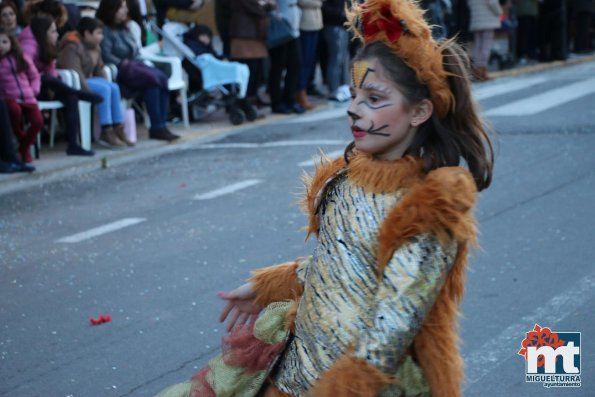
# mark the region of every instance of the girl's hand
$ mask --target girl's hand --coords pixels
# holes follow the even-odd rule
[[[251,323],[256,321],[258,314],[262,311],[262,307],[253,303],[253,300],[256,295],[250,282],[249,282],[227,293],[223,292],[218,293],[218,297],[224,300],[228,301],[219,318],[219,322],[224,322],[232,311],[233,312],[227,323],[226,331],[230,331],[235,326],[242,326],[248,322]]]

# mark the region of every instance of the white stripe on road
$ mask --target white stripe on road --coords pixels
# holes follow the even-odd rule
[[[206,200],[211,199],[235,192],[239,190],[247,188],[253,186],[262,182],[261,180],[254,179],[248,180],[234,184],[215,190],[202,194],[195,195],[194,198],[196,200]]]
[[[492,338],[480,348],[469,355],[465,360],[467,371],[467,388],[479,381],[486,375],[494,370],[512,356],[516,356],[527,331],[532,330],[535,324],[551,327],[561,321],[569,314],[585,304],[595,293],[595,273],[581,279],[578,284],[551,299],[544,305],[540,307],[531,314],[521,319],[522,321],[508,327],[495,338]]]
[[[280,147],[306,146],[329,145],[347,145],[349,141],[337,140],[305,140],[301,141],[280,141],[260,143],[224,143],[216,144],[218,143],[200,145],[196,148],[200,149],[216,149],[239,148],[257,148]]]
[[[146,221],[146,218],[126,218],[115,222],[94,228],[86,231],[62,238],[55,242],[62,243],[77,243],[89,239],[111,232],[130,226]]]
[[[303,161],[299,163],[298,162],[298,166],[303,167],[311,167],[320,162],[320,159],[321,155],[318,155],[313,158],[314,159]],[[344,150],[337,150],[339,151],[334,151],[329,153],[325,153],[324,155],[332,159],[344,154]]]
[[[532,77],[534,78],[516,79],[495,84],[474,86],[474,95],[477,100],[482,100],[504,94],[507,94],[527,88],[548,81],[543,77]]]
[[[307,115],[298,116],[285,120],[284,123],[288,124],[297,123],[301,123],[322,121],[337,118],[344,116],[347,121],[347,116],[346,112],[349,105],[346,105],[341,107],[320,111]]]
[[[516,116],[533,115],[563,104],[580,98],[595,92],[595,77],[590,79],[581,81],[564,87],[552,90],[517,101],[512,102],[506,105],[491,109],[485,113],[489,116]]]

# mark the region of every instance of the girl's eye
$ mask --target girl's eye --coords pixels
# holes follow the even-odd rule
[[[369,99],[371,103],[375,103],[379,101],[381,99],[376,96],[370,96]]]

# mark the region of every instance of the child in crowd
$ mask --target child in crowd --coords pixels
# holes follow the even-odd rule
[[[58,33],[56,24],[52,17],[42,15],[33,17],[29,26],[24,29],[19,38],[25,54],[31,58],[41,76],[41,92],[38,99],[43,100],[58,100],[63,103],[65,124],[68,141],[66,152],[69,155],[91,156],[95,154],[91,151],[84,149],[80,146],[80,120],[78,104],[79,100],[87,101],[95,104],[101,102],[102,98],[94,93],[75,89],[62,82],[56,70],[57,48]]]
[[[135,145],[126,137],[124,131],[120,89],[117,84],[106,79],[101,53],[100,44],[103,38],[103,23],[98,19],[87,17],[82,17],[75,31],[66,33],[60,43],[57,65],[62,68],[75,70],[79,76],[82,90],[93,92],[102,97],[103,101],[98,106],[99,117],[102,130],[100,138],[114,146],[131,146]]]
[[[12,125],[12,129],[19,143],[18,150],[23,162],[28,163],[32,162],[30,146],[34,144],[43,126],[43,117],[38,106],[36,98],[40,90],[40,77],[38,72],[30,58],[24,55],[15,36],[7,33],[4,29],[0,27],[0,99],[4,100],[8,108]],[[25,124],[28,124],[27,130],[23,129]]]
[[[415,0],[368,0],[362,3],[353,2],[348,18],[350,28],[363,44],[352,65],[351,103],[347,111],[350,134],[354,138],[341,158],[323,161],[307,184],[304,205],[309,217],[309,233],[318,237],[313,256],[257,270],[245,285],[219,296],[227,302],[219,320],[227,320],[231,334],[223,338],[223,353],[187,382],[162,391],[161,396],[214,396],[233,395],[275,397],[308,396],[318,397],[429,396],[457,397],[462,395],[463,366],[458,350],[457,312],[463,292],[468,249],[476,240],[473,209],[477,192],[490,186],[493,160],[492,146],[472,97],[466,53],[452,41],[436,42]]]

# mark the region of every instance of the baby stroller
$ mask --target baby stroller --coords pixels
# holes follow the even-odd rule
[[[182,64],[188,75],[190,92],[194,93],[188,96],[188,104],[192,119],[196,121],[205,118],[219,109],[224,108],[228,114],[230,122],[234,125],[242,124],[245,120],[252,121],[259,117],[256,109],[245,100],[246,91],[249,78],[249,70],[246,65],[235,62],[229,62],[217,59],[213,53],[205,53],[197,56],[183,41],[184,34],[195,27],[190,28],[184,24],[177,22],[166,22],[161,29],[153,27],[162,37],[164,42],[163,51],[164,55],[174,55],[183,58]]]

